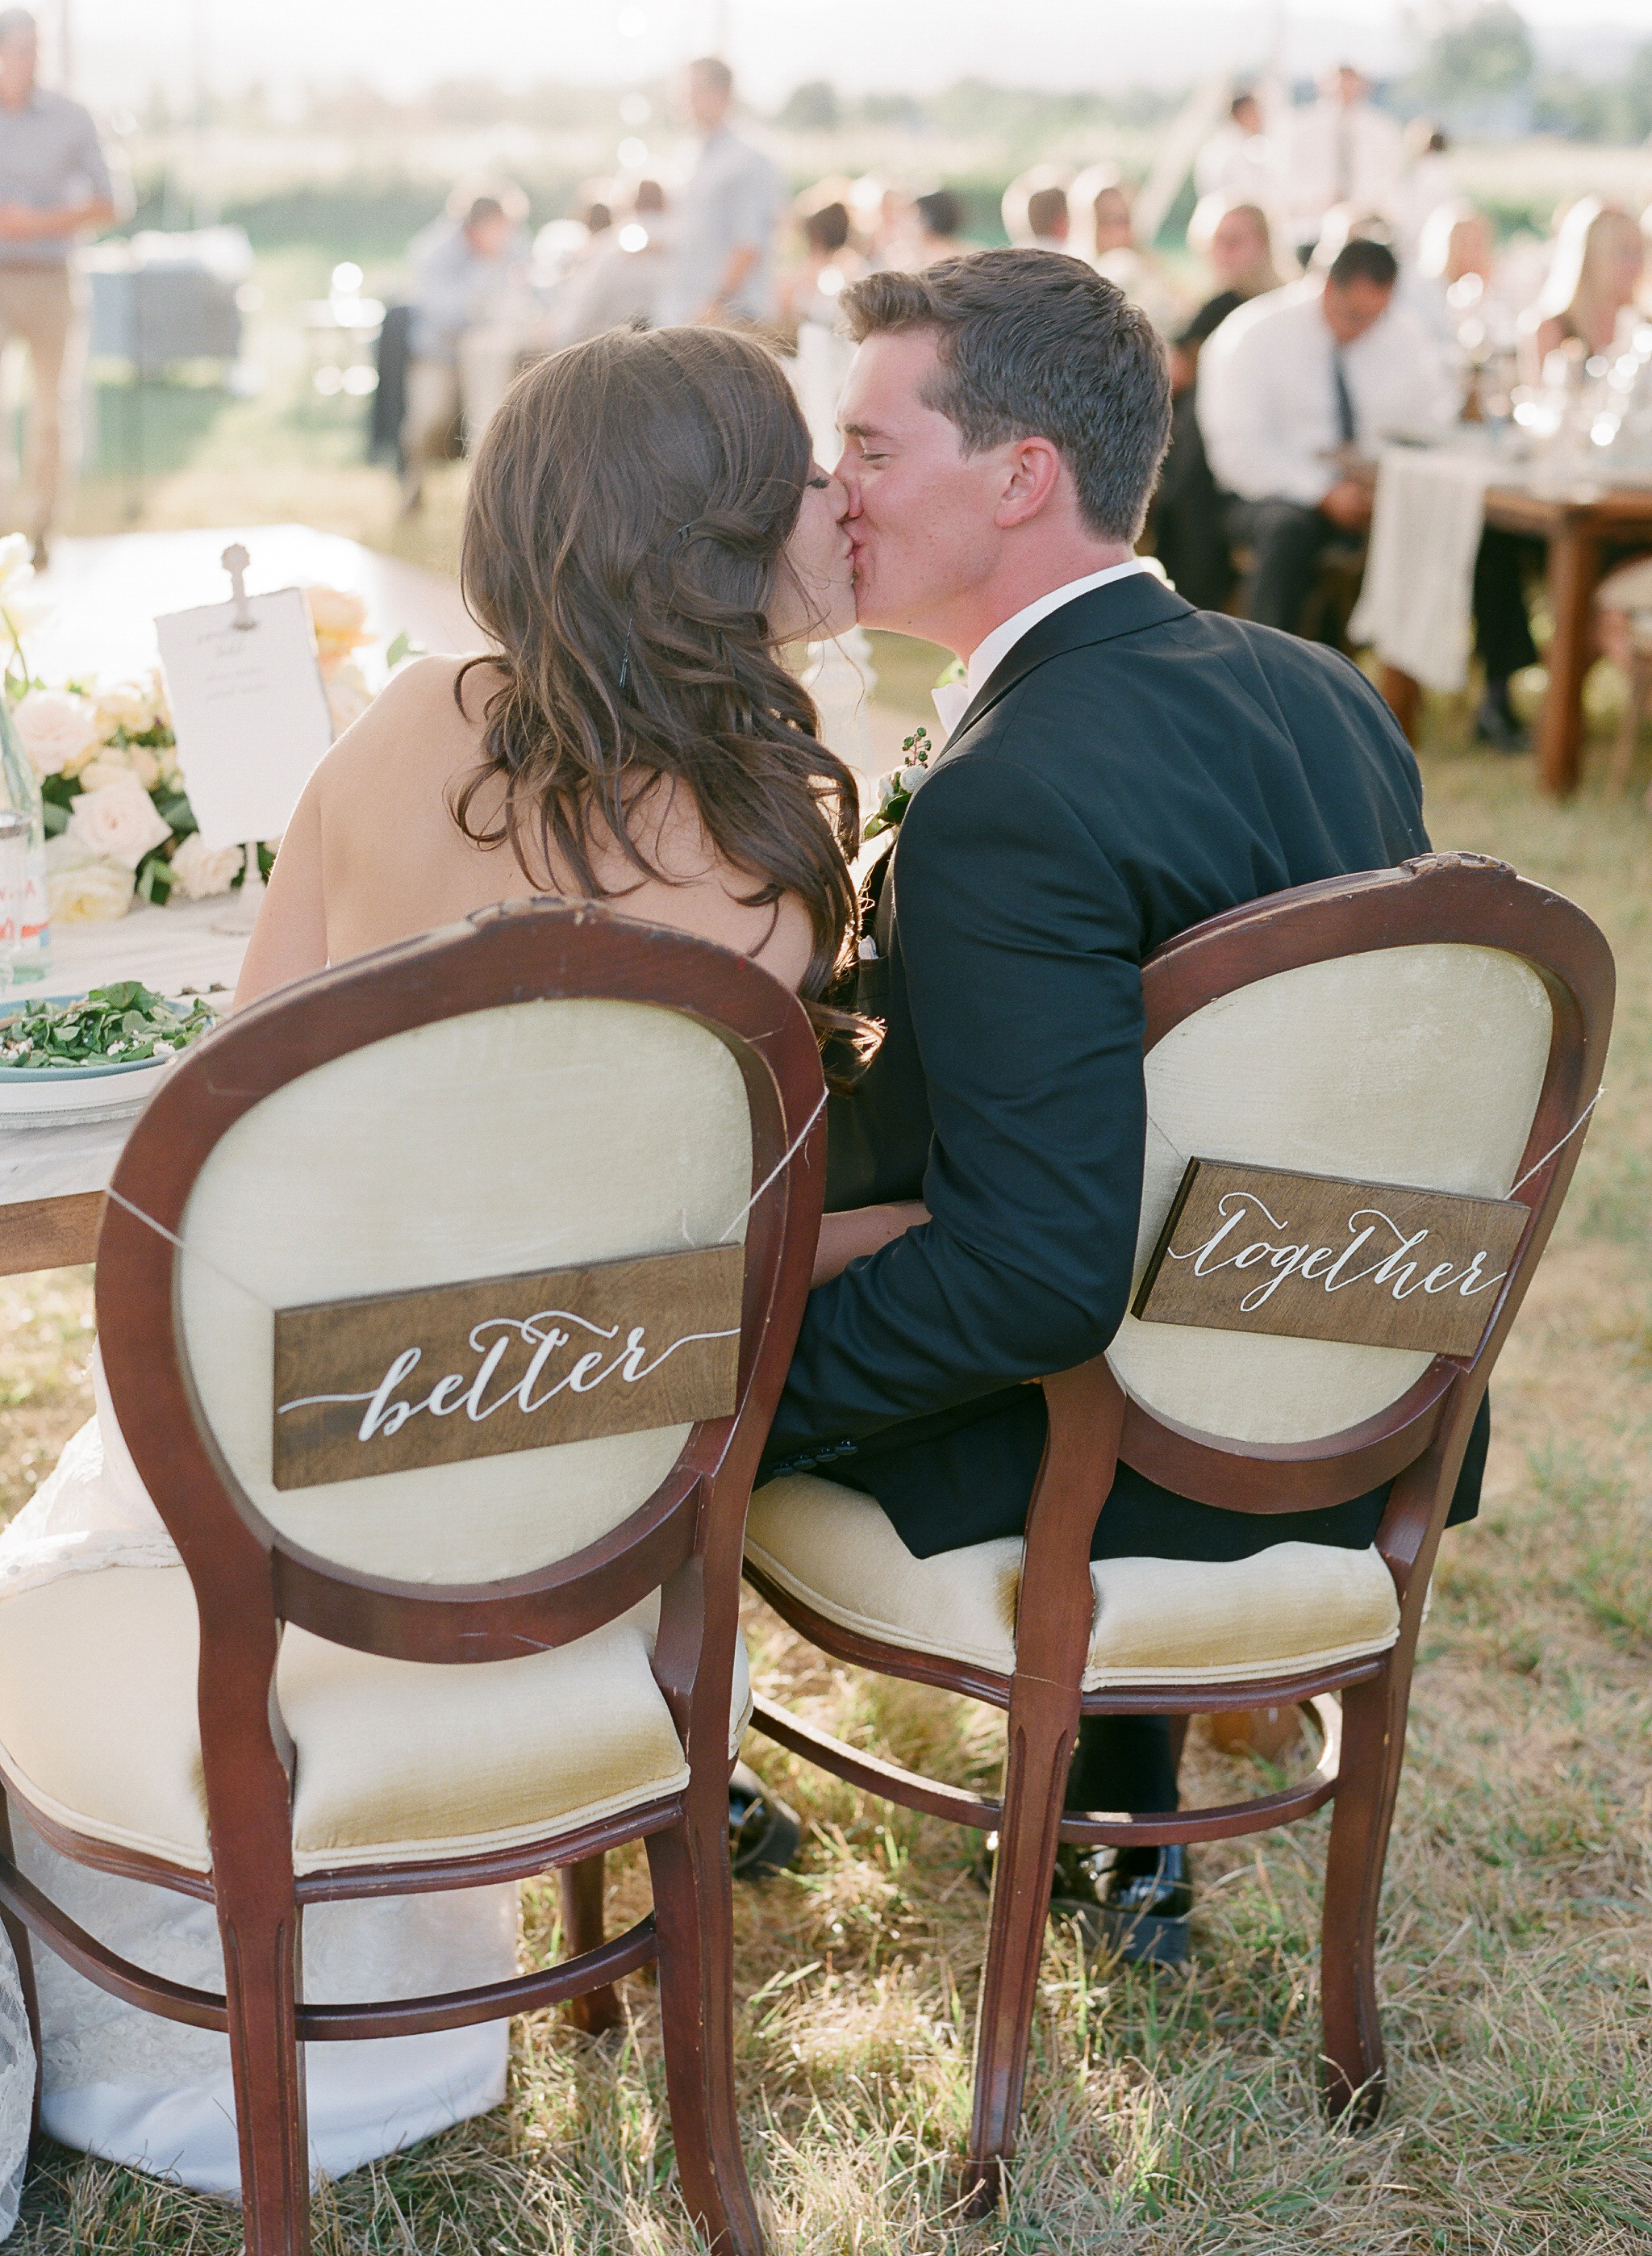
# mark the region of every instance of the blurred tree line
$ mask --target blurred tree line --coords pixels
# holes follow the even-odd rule
[[[1402,107],[1432,113],[1463,132],[1545,132],[1578,140],[1634,145],[1652,137],[1652,39],[1632,49],[1622,67],[1602,77],[1543,64],[1525,18],[1510,0],[1474,0],[1454,8],[1432,35],[1419,69],[1395,89]]]

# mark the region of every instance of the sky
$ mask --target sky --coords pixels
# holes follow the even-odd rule
[[[480,77],[524,83],[558,78],[613,83],[654,77],[693,53],[721,46],[758,105],[772,105],[801,80],[826,76],[846,89],[928,90],[968,74],[1047,88],[1185,82],[1197,70],[1255,69],[1280,38],[1288,71],[1308,74],[1344,54],[1378,73],[1403,67],[1417,43],[1409,25],[1442,13],[1442,0],[1044,0],[1012,11],[1004,0],[35,0],[49,47],[66,14],[75,88],[92,100],[136,102],[156,81],[184,89],[201,64],[209,81],[228,90],[259,78],[277,88],[360,78],[404,95],[441,78]],[[1607,53],[1627,40],[1652,38],[1652,0],[1523,0],[1522,11],[1545,49]]]

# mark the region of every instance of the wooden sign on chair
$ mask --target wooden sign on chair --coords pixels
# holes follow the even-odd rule
[[[735,1244],[280,1309],[275,1315],[273,1485],[286,1490],[732,1414],[736,1404],[744,1251]]]
[[[1467,1356],[1477,1349],[1530,1212],[1522,1203],[1197,1159],[1190,1160],[1132,1307],[1142,1321]]]

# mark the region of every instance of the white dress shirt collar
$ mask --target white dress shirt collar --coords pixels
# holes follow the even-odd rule
[[[1065,605],[1110,582],[1145,572],[1163,579],[1163,569],[1155,559],[1133,556],[1121,562],[1067,583],[1036,599],[990,632],[969,657],[965,681],[945,684],[931,693],[938,716],[949,737],[973,701],[1016,644],[1044,618]]]

